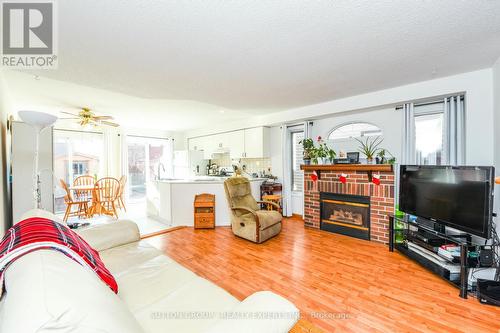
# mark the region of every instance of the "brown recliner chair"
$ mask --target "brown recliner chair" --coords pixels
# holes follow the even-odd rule
[[[256,201],[251,193],[250,181],[244,177],[232,177],[225,180],[224,185],[227,200],[229,205],[231,218],[231,224],[233,233],[238,236],[256,243],[261,243],[278,234],[281,230],[282,224],[282,216],[279,212],[279,204],[265,201],[265,203],[273,205],[277,207],[278,211],[260,210],[259,203],[264,203],[263,201]]]

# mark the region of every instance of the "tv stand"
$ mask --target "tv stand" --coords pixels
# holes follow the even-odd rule
[[[467,298],[468,292],[468,250],[471,245],[469,235],[447,235],[443,232],[437,231],[431,226],[412,221],[405,217],[403,218],[389,215],[389,251],[397,250],[402,254],[412,259],[453,285],[459,288],[459,295],[463,298]],[[439,257],[433,248],[438,248],[440,244],[455,244],[460,247],[460,254],[459,263],[454,265]]]

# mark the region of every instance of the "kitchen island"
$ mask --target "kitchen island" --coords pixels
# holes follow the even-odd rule
[[[202,176],[191,179],[168,179],[153,181],[148,184],[147,195],[147,209],[148,217],[155,219],[163,223],[173,226],[194,226],[194,221],[193,216],[194,212],[193,203],[196,194],[209,193],[215,195],[215,226],[230,226],[230,218],[229,209],[224,190],[224,181],[227,177],[214,177]],[[260,200],[260,185],[267,179],[263,178],[249,178],[253,195],[256,200]]]

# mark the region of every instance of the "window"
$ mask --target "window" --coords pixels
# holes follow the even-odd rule
[[[429,114],[415,115],[415,140],[416,160],[416,164],[423,165],[442,165],[443,145],[443,138],[444,134],[443,123],[443,112],[435,114]]]
[[[351,123],[344,125],[339,126],[330,133],[328,137],[329,140],[338,140],[343,139],[356,138],[370,136],[378,136],[382,135],[381,129],[376,126],[372,124],[360,122]]]
[[[465,163],[465,114],[464,95],[456,95],[437,100],[432,100],[421,103],[410,103],[403,105],[402,110],[404,113],[404,132],[403,153],[402,164],[430,165],[459,165]]]
[[[55,206],[55,213],[63,212],[66,207],[64,200],[65,191],[59,185],[59,179],[64,180],[67,184],[71,185],[76,177],[83,175],[100,176],[105,168],[104,155],[104,133],[54,129],[53,133],[54,139],[54,154],[53,158],[54,168],[54,177],[57,181],[57,186],[54,194]]]
[[[292,138],[292,191],[303,191],[303,172],[300,168],[300,165],[303,164],[303,147],[300,142],[304,137],[304,131],[298,132],[291,132]]]
[[[359,144],[358,140],[366,141],[369,137],[378,137],[383,138],[383,131],[376,125],[364,122],[352,122],[339,125],[332,130],[328,136],[327,140],[331,148],[337,152],[339,158],[343,158],[340,153],[359,152]],[[364,158],[364,154],[359,157]]]

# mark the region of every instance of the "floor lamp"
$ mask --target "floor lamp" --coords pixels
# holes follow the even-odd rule
[[[33,111],[19,111],[18,114],[21,120],[27,124],[32,126],[35,131],[35,146],[34,157],[33,180],[33,188],[34,208],[41,209],[41,195],[39,167],[39,147],[40,135],[42,130],[53,125],[56,121],[57,117],[53,115],[41,112]]]

